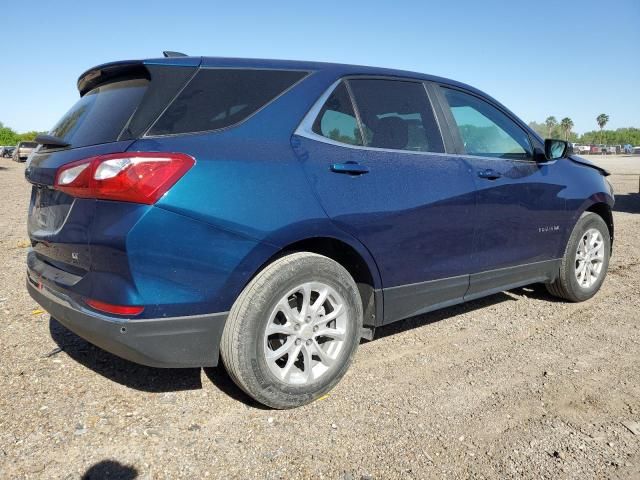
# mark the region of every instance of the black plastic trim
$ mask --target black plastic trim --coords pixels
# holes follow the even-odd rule
[[[555,259],[516,266],[498,269],[471,275],[469,290],[464,298],[467,301],[486,296],[503,291],[523,286],[534,283],[547,282],[552,282],[557,277],[561,260]]]
[[[75,307],[73,301],[58,292],[54,293],[44,287],[38,288],[27,278],[27,289],[32,298],[65,327],[91,343],[115,355],[134,362],[152,367],[167,368],[183,368],[209,366],[217,366],[219,357],[219,345],[228,312],[202,315],[154,319],[128,319],[111,318],[95,313],[88,312]]]
[[[383,289],[384,303],[384,325],[406,318],[425,313],[457,303],[461,303],[469,286],[469,275],[463,275],[454,277]]]
[[[383,289],[384,303],[384,325],[407,318],[490,295],[503,291],[535,283],[554,281],[558,275],[561,259],[555,259],[493,270],[484,272],[394,287]]]

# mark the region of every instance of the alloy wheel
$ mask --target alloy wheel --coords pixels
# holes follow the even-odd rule
[[[264,351],[265,359],[270,371],[280,380],[288,384],[303,385],[316,380],[327,372],[336,362],[344,346],[348,321],[345,301],[335,289],[328,285],[320,282],[307,282],[293,289],[280,299],[270,316],[264,335]]]
[[[605,257],[605,243],[601,232],[595,228],[591,228],[584,233],[577,246],[575,261],[575,274],[578,284],[582,288],[591,288],[600,277]]]

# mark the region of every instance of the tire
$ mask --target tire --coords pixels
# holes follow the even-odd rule
[[[246,286],[233,305],[223,332],[220,348],[223,363],[234,382],[251,397],[263,404],[276,409],[294,408],[309,403],[322,396],[334,387],[346,372],[359,344],[363,313],[359,292],[353,278],[341,265],[326,257],[308,252],[300,252],[285,256],[268,265]],[[319,294],[324,294],[325,301],[321,304]],[[301,312],[306,309],[310,314],[306,315]],[[284,351],[289,352],[278,357]]]
[[[561,262],[557,279],[553,282],[547,285],[547,290],[554,296],[573,302],[581,302],[589,299],[595,295],[601,287],[605,279],[609,263],[611,248],[611,239],[609,229],[601,216],[591,212],[585,212],[580,217],[573,230],[568,242]],[[592,232],[599,232],[602,242],[597,254],[582,261],[578,250],[579,245],[587,236],[591,237]],[[600,261],[596,258],[601,253],[601,265],[597,275],[592,275],[588,269],[579,269],[583,263],[595,265]],[[586,276],[582,276],[577,271],[581,271]],[[598,241],[592,245],[599,245]],[[589,280],[585,279],[588,274]]]

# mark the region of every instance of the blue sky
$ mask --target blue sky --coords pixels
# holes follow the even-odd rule
[[[600,113],[610,114],[609,127],[640,126],[640,0],[489,1],[435,1],[421,0],[384,2],[380,0],[306,1],[157,1],[57,2],[8,0],[2,9],[5,14],[0,36],[3,71],[0,75],[0,121],[18,131],[48,130],[77,98],[76,78],[90,66],[114,60],[156,57],[164,50],[174,50],[196,55],[299,59],[364,64],[413,70],[448,77],[471,84],[496,97],[526,121],[542,121],[549,115],[572,117],[577,132],[596,129],[595,117]]]

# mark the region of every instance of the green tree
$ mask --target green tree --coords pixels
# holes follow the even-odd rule
[[[602,138],[602,132],[604,127],[609,120],[609,116],[607,114],[601,113],[603,114],[598,115],[596,119],[598,125],[600,129],[601,134],[600,135],[600,143],[603,143]]]
[[[574,125],[573,121],[568,117],[566,117],[561,120],[560,125],[565,135],[565,141],[568,141],[570,132]]]
[[[32,141],[41,133],[45,133],[43,132],[31,131],[23,133],[19,134],[18,133],[19,141]]]
[[[611,145],[621,145],[630,144],[636,146],[640,145],[640,128],[619,128],[615,130],[597,130],[586,132],[580,137],[579,142],[581,143],[588,144],[603,143]]]
[[[528,123],[528,126],[542,137],[544,138],[546,134],[546,128],[544,124],[533,121],[532,121]]]
[[[545,120],[545,124],[547,128],[547,138],[552,138],[552,133],[554,129],[558,124],[558,122],[555,116],[550,116]]]
[[[17,144],[20,140],[19,135],[12,129],[8,127],[2,126],[0,128],[0,145],[5,146],[12,146]]]

